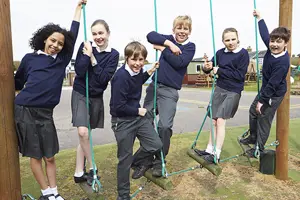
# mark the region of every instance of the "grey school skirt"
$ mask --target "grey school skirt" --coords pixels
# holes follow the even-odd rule
[[[78,92],[74,90],[72,92],[71,104],[72,114],[72,122],[74,127],[79,127],[83,126],[84,127],[88,127],[88,120],[89,118],[90,122],[91,129],[99,128],[103,128],[104,126],[104,113],[103,96],[96,98],[89,98],[89,113],[87,112],[86,103],[86,97]]]
[[[241,95],[237,93],[226,90],[216,86],[213,97],[212,104],[212,118],[215,119],[219,118],[228,119],[233,118],[238,108]],[[208,113],[208,116],[210,116],[210,113]]]
[[[15,123],[16,131],[18,139],[19,152],[24,156],[39,159],[43,157],[50,158],[54,156],[59,150],[59,146],[56,129],[54,124],[53,117],[53,108],[40,108],[30,107],[15,105]]]

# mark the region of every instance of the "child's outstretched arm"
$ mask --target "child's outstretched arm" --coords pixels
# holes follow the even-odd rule
[[[64,39],[67,40],[71,40],[71,46],[68,48],[72,48],[68,53],[66,57],[64,56],[66,55],[62,55],[63,57],[63,61],[64,59],[67,65],[69,63],[71,59],[73,54],[74,48],[77,38],[79,30],[79,28],[81,13],[82,5],[86,3],[88,1],[86,0],[80,0],[77,4],[75,11],[75,13],[71,26],[68,37]]]
[[[254,10],[253,12],[253,16],[257,18],[259,27],[259,29],[261,37],[267,48],[269,48],[269,40],[270,42],[269,32],[264,20],[262,19],[259,11],[258,10]]]
[[[148,70],[147,69],[147,73],[149,74],[150,77],[159,67],[159,62],[155,62],[151,65],[153,66]]]
[[[76,7],[74,16],[73,20],[79,22],[80,22],[81,15],[82,5],[87,3],[87,0],[79,0],[79,2],[78,2]]]

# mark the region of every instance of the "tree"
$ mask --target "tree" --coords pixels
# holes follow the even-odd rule
[[[119,57],[119,61],[121,61],[125,60],[125,59],[124,55],[120,55]]]
[[[15,72],[19,67],[21,62],[19,61],[13,61],[13,66]]]

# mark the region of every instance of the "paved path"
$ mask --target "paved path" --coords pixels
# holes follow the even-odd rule
[[[205,106],[207,106],[210,96],[210,90],[195,88],[183,88],[180,92],[180,98],[174,123],[174,133],[181,133],[198,131],[206,112]],[[59,137],[60,147],[61,149],[72,148],[76,147],[78,143],[77,128],[72,127],[71,120],[71,104],[70,106],[72,88],[68,87],[64,87],[63,90],[60,104],[54,109],[54,118]],[[114,143],[115,139],[112,131],[110,127],[109,101],[110,97],[110,85],[104,95],[105,113],[105,128],[93,130],[93,138],[94,144],[99,144]],[[227,126],[233,126],[248,125],[248,109],[256,94],[255,92],[244,92],[241,99],[239,109],[234,118],[235,119],[228,120]],[[290,118],[300,118],[300,96],[291,96],[291,105]],[[208,131],[209,127],[208,119],[203,129]],[[146,94],[144,90],[142,94]]]

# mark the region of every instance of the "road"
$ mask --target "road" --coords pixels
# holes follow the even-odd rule
[[[173,130],[175,134],[198,131],[201,124],[206,113],[206,107],[209,101],[211,92],[210,90],[195,88],[182,88],[179,93],[180,97],[175,118]],[[71,99],[72,87],[64,87],[63,90],[60,103],[54,110],[54,117],[56,128],[57,128],[60,145],[60,149],[73,148],[77,146],[78,142],[77,130],[71,125]],[[104,95],[105,113],[105,120],[104,129],[97,129],[92,131],[94,144],[100,144],[115,143],[115,138],[113,132],[110,127],[110,117],[109,111],[110,85]],[[239,126],[248,124],[248,109],[256,94],[255,92],[243,92],[240,102],[239,108],[234,118],[227,121],[227,126]],[[291,103],[290,118],[300,118],[300,96],[291,96]],[[209,130],[209,120],[207,120],[204,126],[204,130]],[[144,87],[143,96],[144,98],[146,86]]]

